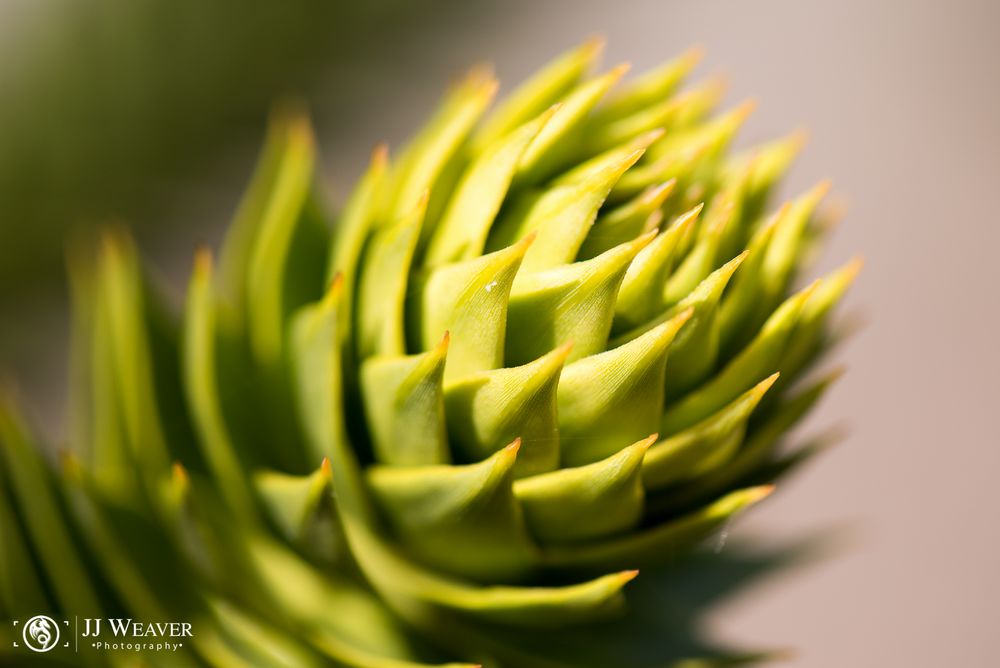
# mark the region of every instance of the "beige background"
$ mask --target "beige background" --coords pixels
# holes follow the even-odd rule
[[[720,610],[713,623],[723,638],[798,648],[793,665],[814,668],[866,666],[935,667],[996,665],[995,628],[1000,621],[998,476],[1000,444],[995,425],[1000,375],[997,254],[1000,238],[996,192],[1000,174],[1000,2],[850,1],[837,2],[684,0],[680,1],[515,0],[501,3],[448,3],[389,39],[372,39],[349,69],[335,73],[340,85],[321,88],[315,113],[333,193],[343,193],[378,139],[398,144],[423,117],[449,78],[475,60],[493,59],[507,88],[545,59],[594,31],[609,36],[607,64],[627,59],[642,70],[696,42],[709,50],[701,74],[722,68],[730,75],[732,101],[754,94],[761,102],[741,141],[761,140],[805,125],[812,139],[788,183],[792,191],[829,176],[850,210],[817,269],[827,269],[861,252],[867,268],[849,300],[849,308],[864,315],[868,325],[837,356],[850,370],[809,423],[812,429],[843,422],[850,438],[798,476],[742,524],[738,533],[787,537],[825,527],[847,527],[850,538],[835,557],[745,594]],[[180,280],[195,242],[215,238],[255,148],[248,147],[203,168],[164,208],[164,219],[205,221],[175,238],[170,248],[146,249]],[[45,354],[64,327],[52,310],[24,316],[40,329],[24,382],[48,415],[58,414],[62,356]]]

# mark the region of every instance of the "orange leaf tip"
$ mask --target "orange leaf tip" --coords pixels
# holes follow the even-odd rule
[[[635,238],[633,242],[640,250],[649,244],[654,239],[658,236],[659,233],[657,229],[650,229]]]
[[[436,352],[442,353],[446,351],[450,343],[450,330],[445,330],[441,340],[436,347]]]
[[[704,57],[706,51],[703,45],[699,44],[694,44],[683,52],[680,57],[687,67],[692,67],[698,64]]]
[[[753,393],[759,397],[763,396],[774,384],[780,376],[780,372],[776,372],[774,373],[758,383],[753,389]]]
[[[630,62],[623,62],[611,69],[608,73],[613,80],[618,80],[623,76],[630,70],[632,66]]]
[[[644,439],[636,443],[636,447],[637,446],[644,451],[648,450],[659,438],[659,433],[653,433]]]
[[[808,196],[811,199],[818,201],[820,200],[828,194],[832,186],[832,181],[829,179],[824,179],[818,183],[809,191]]]
[[[327,290],[322,300],[322,305],[324,309],[332,308],[333,304],[339,299],[343,289],[344,279],[342,272],[337,272],[329,283]]]
[[[652,186],[645,191],[641,196],[643,202],[658,207],[667,199],[674,189],[677,182],[676,178],[672,178],[657,185]]]
[[[555,349],[555,361],[560,364],[564,364],[568,358],[574,346],[574,341],[568,341]]]
[[[178,461],[175,461],[172,466],[172,472],[173,480],[181,486],[185,488],[189,486],[190,480],[189,475],[182,463]]]
[[[372,165],[382,168],[388,164],[389,156],[389,148],[388,143],[383,141],[379,143],[373,148],[370,161]]]
[[[797,128],[790,134],[789,139],[790,143],[793,145],[795,153],[799,151],[809,142],[809,131],[805,128]]]
[[[646,148],[662,137],[666,134],[666,129],[662,127],[658,127],[644,133],[635,138],[632,142],[635,145],[644,148]]]
[[[750,503],[756,503],[771,495],[776,490],[776,485],[772,484],[768,484],[755,487],[748,490],[748,498]]]
[[[213,257],[211,249],[207,246],[202,245],[195,250],[194,261],[194,272],[200,276],[207,276],[211,274],[213,267]]]
[[[513,247],[517,249],[518,254],[523,255],[534,241],[537,236],[537,231],[531,231],[515,243]]]
[[[425,210],[427,206],[429,200],[430,194],[430,188],[425,188],[422,192],[419,198],[416,203],[415,210]]]
[[[854,258],[846,265],[845,270],[849,281],[853,281],[862,270],[864,267],[865,261],[863,257],[859,255]]]
[[[733,112],[734,117],[741,122],[745,120],[755,111],[758,105],[758,102],[756,98],[749,98],[737,105]]]
[[[587,38],[581,46],[581,49],[586,58],[591,59],[596,59],[603,51],[606,45],[607,39],[604,35],[596,34]]]

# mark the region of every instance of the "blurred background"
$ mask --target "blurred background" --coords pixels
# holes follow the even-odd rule
[[[146,255],[179,291],[196,244],[217,242],[252,166],[270,101],[293,92],[312,105],[331,197],[342,198],[378,140],[397,146],[422,121],[450,79],[474,61],[491,60],[508,89],[544,61],[593,32],[608,36],[606,65],[629,59],[641,71],[697,42],[708,49],[699,73],[727,72],[731,101],[754,95],[761,102],[741,138],[745,145],[806,126],[812,139],[785,187],[790,194],[828,176],[849,211],[816,270],[826,270],[860,251],[868,265],[848,304],[867,324],[836,356],[850,371],[809,422],[808,429],[842,423],[850,435],[745,521],[736,533],[780,540],[835,526],[847,537],[830,560],[779,577],[728,602],[711,619],[718,636],[738,642],[795,648],[793,666],[985,666],[994,663],[994,625],[1000,617],[1000,503],[997,498],[1000,446],[993,418],[1000,399],[1000,270],[995,259],[1000,237],[996,200],[990,193],[1000,177],[1000,4],[989,0],[862,2],[647,0],[370,1],[365,2],[146,0],[0,0],[0,368],[16,376],[53,440],[60,439],[68,325],[62,260],[65,239],[82,227],[114,219],[128,221]]]

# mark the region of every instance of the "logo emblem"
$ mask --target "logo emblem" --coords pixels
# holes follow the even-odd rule
[[[52,618],[45,615],[36,615],[27,621],[23,627],[22,636],[25,645],[34,652],[46,652],[55,647],[59,640],[60,632],[58,625]]]

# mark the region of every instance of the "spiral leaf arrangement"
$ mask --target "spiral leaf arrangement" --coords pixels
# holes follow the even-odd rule
[[[833,377],[798,383],[832,341],[828,317],[859,269],[855,261],[798,291],[792,287],[825,228],[817,212],[825,182],[768,214],[767,197],[802,145],[799,133],[730,157],[726,150],[752,105],[714,113],[723,91],[716,80],[679,90],[699,56],[693,51],[621,86],[625,66],[590,76],[600,45],[591,41],[555,60],[488,112],[497,84],[486,68],[476,68],[449,92],[434,116],[392,163],[381,146],[331,227],[317,186],[316,151],[308,120],[294,107],[276,112],[258,165],[216,263],[207,249],[198,253],[180,317],[144,275],[134,248],[122,232],[107,232],[98,253],[77,252],[71,262],[75,300],[73,402],[69,447],[51,467],[9,400],[0,413],[0,603],[6,617],[44,610],[70,615],[192,620],[195,634],[184,651],[148,658],[154,665],[407,667],[432,664],[531,667],[664,665],[635,661],[609,620],[626,608],[638,568],[666,568],[772,490],[775,479],[814,451],[780,449],[785,434],[817,401]],[[134,665],[134,657],[91,653],[92,664]]]

